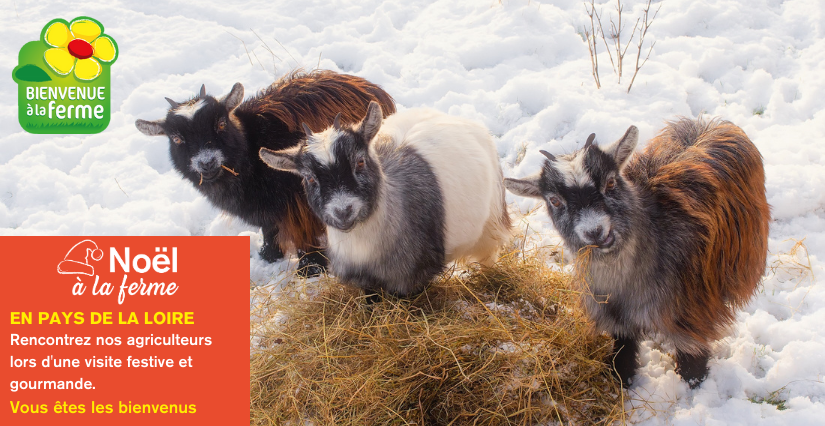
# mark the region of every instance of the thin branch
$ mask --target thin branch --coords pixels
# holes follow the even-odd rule
[[[598,71],[597,46],[595,35],[595,25],[594,16],[596,13],[594,4],[595,0],[591,0],[590,5],[590,9],[588,10],[587,3],[584,4],[587,13],[590,18],[591,27],[589,33],[587,29],[584,30],[591,61],[591,71],[598,90],[601,87]]]
[[[627,90],[627,93],[629,93],[637,75],[642,66],[646,63],[649,58],[653,48],[655,45],[655,40],[651,45],[644,60],[640,65],[641,53],[644,41],[644,38],[658,13],[663,3],[660,3],[652,18],[648,19],[652,0],[648,0],[646,7],[643,12],[642,25],[638,30],[639,32],[637,57],[635,63],[635,70],[632,78]]]
[[[284,60],[274,53],[274,52],[268,45],[260,36],[254,29],[250,28],[250,29],[262,43],[264,48],[270,53],[273,58],[273,75],[277,75],[277,70],[275,62],[275,58],[282,62],[286,62]],[[254,48],[253,51],[254,53]]]
[[[264,48],[275,58],[283,62],[283,59],[278,56],[274,52],[268,45],[260,36],[254,29],[250,28],[250,29],[262,43]]]
[[[254,48],[253,47],[252,53],[256,58],[259,62],[260,67],[261,65],[262,70],[266,71],[266,70],[263,65],[261,60],[258,58],[256,53],[255,52]]]
[[[227,32],[230,35],[242,42],[243,45],[246,52],[248,56],[249,62],[250,60],[250,65],[254,66],[254,64],[249,53],[249,51],[246,46],[245,42],[241,39],[233,34],[225,30],[223,31]]]
[[[628,41],[622,53],[623,58],[632,41],[636,31],[638,27],[639,21],[640,23],[641,18],[637,18],[637,20],[631,33],[631,37]]]
[[[275,40],[286,52],[293,60],[296,64],[296,66],[299,66],[300,63],[291,54],[285,47],[278,39],[275,39]]]
[[[127,198],[131,198],[129,196],[123,189],[119,183],[116,177],[114,179],[118,187],[127,197]]]
[[[609,56],[614,73],[618,73],[617,72],[616,66],[612,56],[611,49],[607,42],[603,28],[601,19],[601,15],[595,14],[599,25],[599,30],[601,34],[601,37],[605,46],[605,50],[606,50]]]
[[[618,24],[618,28],[611,19],[612,36],[617,54],[617,58],[618,80],[620,84],[620,82],[623,70],[623,56],[620,49],[621,43],[621,33],[623,29],[622,22],[622,13],[623,7],[621,4],[621,0],[617,0]]]

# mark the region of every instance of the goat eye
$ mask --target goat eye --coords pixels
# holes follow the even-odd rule
[[[315,184],[316,181],[315,180],[312,176],[307,176],[306,179],[307,183],[310,184]]]
[[[218,126],[217,127],[219,131],[221,131],[225,130],[226,126],[226,121],[222,119],[218,122]]]
[[[606,183],[605,189],[609,191],[614,189],[616,185],[616,181],[614,177],[613,179],[612,177],[608,179]]]
[[[174,135],[172,136],[172,140],[175,144],[179,144],[183,143],[183,139],[179,136],[178,135]]]
[[[359,159],[356,164],[355,170],[360,172],[361,171],[365,168],[365,161],[362,157],[362,159]]]
[[[554,196],[549,199],[550,204],[557,208],[561,206],[561,202],[559,198]]]

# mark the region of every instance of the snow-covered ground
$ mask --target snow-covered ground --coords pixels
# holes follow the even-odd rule
[[[590,59],[581,32],[590,23],[581,0],[393,1],[253,1],[240,6],[223,1],[31,2],[16,0],[2,3],[0,106],[0,231],[5,235],[249,235],[254,253],[261,242],[257,230],[221,214],[175,173],[168,158],[166,138],[145,137],[134,128],[135,118],[161,118],[168,106],[163,97],[186,100],[204,83],[211,94],[224,94],[239,80],[250,94],[297,66],[330,69],[362,76],[383,86],[403,108],[428,106],[483,122],[494,134],[506,176],[523,176],[537,170],[543,158],[537,151],[571,152],[593,131],[603,141],[615,140],[632,123],[640,128],[642,141],[651,138],[667,119],[704,113],[730,120],[743,128],[762,152],[765,161],[768,198],[772,208],[769,266],[764,283],[752,304],[741,313],[729,339],[719,343],[707,382],[692,391],[673,372],[673,360],[652,341],[644,345],[639,383],[629,392],[628,406],[638,407],[631,419],[642,424],[823,424],[825,418],[825,110],[825,7],[821,0],[666,0],[645,41],[656,46],[627,94],[635,47],[629,48],[623,84],[618,86],[606,54],[599,57],[602,88],[597,90],[590,73]],[[43,24],[54,18],[70,19],[85,14],[101,21],[122,52],[112,69],[112,119],[109,128],[99,135],[55,136],[26,134],[17,124],[16,86],[10,77],[21,45],[38,37]],[[252,280],[259,283],[278,282],[295,262],[269,265],[252,255]],[[542,208],[525,219],[550,243],[559,241]],[[626,23],[641,14],[643,0],[624,0]],[[510,196],[515,208],[526,212],[536,206],[534,201]],[[600,5],[605,20],[615,14],[613,1]],[[796,240],[803,240],[809,252],[789,254]]]

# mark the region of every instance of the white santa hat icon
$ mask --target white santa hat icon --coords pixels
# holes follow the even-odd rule
[[[57,269],[58,273],[63,274],[82,274],[90,276],[94,276],[94,269],[89,263],[89,257],[96,261],[102,260],[103,255],[103,251],[99,249],[95,242],[88,240],[83,240],[72,247],[66,255],[63,261],[58,264]]]

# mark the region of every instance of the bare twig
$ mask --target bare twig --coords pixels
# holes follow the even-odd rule
[[[249,53],[249,51],[246,46],[245,42],[241,39],[233,34],[225,30],[228,34],[242,42],[243,45],[246,52],[248,56],[249,62],[250,60],[250,65],[254,66],[254,64]]]
[[[276,59],[282,62],[286,62],[282,58],[275,54],[274,52],[268,45],[254,29],[250,28],[250,29],[262,43],[265,50],[267,50],[271,55],[273,59],[273,75],[277,75],[277,69],[275,59]],[[253,51],[254,54],[254,48]]]
[[[661,9],[662,3],[660,3],[652,18],[649,19],[649,13],[652,0],[648,0],[646,7],[643,12],[642,22],[642,26],[638,28],[639,34],[637,47],[638,47],[634,73],[626,93],[629,93],[637,75],[642,66],[646,63],[649,58],[653,48],[655,45],[655,40],[651,45],[644,60],[641,64],[639,63],[645,35],[652,24],[660,9]]]
[[[623,74],[623,61],[626,53],[633,39],[640,20],[638,17],[631,34],[631,35],[624,47],[622,50],[621,34],[624,29],[622,22],[622,17],[623,5],[621,4],[621,0],[617,0],[618,26],[613,23],[611,18],[612,35],[617,56],[617,65],[618,83],[621,84],[621,78]]]
[[[629,92],[639,70],[651,55],[654,43],[650,46],[645,59],[640,63],[644,37],[661,7],[662,2],[651,18],[649,14],[652,0],[648,1],[642,17],[637,18],[629,38],[623,43],[621,37],[623,32],[626,27],[622,20],[623,6],[621,0],[617,0],[616,9],[618,15],[615,21],[610,16],[610,33],[605,33],[600,15],[595,8],[595,0],[591,0],[589,4],[585,2],[585,8],[591,22],[590,30],[584,29],[585,36],[588,42],[588,48],[590,53],[592,72],[598,88],[600,88],[600,80],[598,74],[598,62],[596,46],[596,22],[598,26],[598,34],[603,42],[614,72],[618,78],[618,84],[621,84],[623,73],[623,62],[627,52],[634,39],[638,40],[637,46],[638,50],[633,77],[627,91]],[[638,30],[638,38],[635,36]],[[612,39],[609,43],[607,38]],[[616,54],[614,58],[613,50]]]
[[[293,60],[297,66],[299,65],[299,61],[293,56],[291,54],[281,42],[277,39],[274,40],[286,51],[286,52]]]
[[[130,198],[129,196],[123,189],[119,183],[116,177],[114,179],[118,187],[126,196]]]
[[[262,70],[266,71],[265,67],[263,66],[262,61],[258,58],[256,53],[255,52],[254,48],[253,47],[252,53],[256,58],[259,62],[260,67],[261,65]]]
[[[601,86],[598,71],[597,45],[595,35],[595,23],[594,16],[598,17],[595,10],[595,0],[591,0],[589,10],[586,2],[585,4],[585,8],[590,19],[591,26],[589,33],[586,28],[584,29],[585,37],[587,42],[591,60],[591,70],[598,90]]]
[[[254,29],[250,28],[250,29],[262,43],[264,47],[273,57],[279,59],[277,60],[283,61],[280,57],[276,55],[273,51],[267,44]]]
[[[610,46],[608,44],[604,32],[601,20],[601,16],[599,14],[595,14],[599,25],[599,29],[603,42],[605,46],[605,49],[609,56],[614,73],[617,73],[616,65],[613,59]],[[612,24],[612,19],[611,22]]]
[[[225,165],[221,165],[222,168],[228,171],[234,175],[235,176],[239,176],[239,173],[235,171],[233,170],[235,169],[230,168]]]
[[[617,0],[618,25],[615,24],[612,18],[610,19],[611,27],[611,35],[617,55],[617,72],[619,80],[621,79],[623,58],[620,46],[621,46],[621,33],[623,29],[622,20],[622,13],[623,7],[620,0]]]

